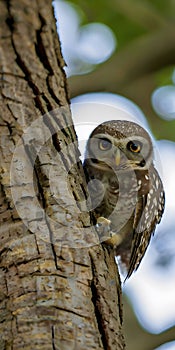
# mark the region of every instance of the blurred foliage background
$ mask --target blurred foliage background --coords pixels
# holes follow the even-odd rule
[[[71,98],[90,92],[109,92],[121,95],[130,99],[138,105],[146,116],[153,133],[157,139],[163,139],[175,141],[175,0],[73,0],[69,2],[54,0],[59,35],[60,33],[63,55],[67,65],[68,86]],[[127,350],[150,350],[157,349],[162,344],[168,344],[158,349],[175,349],[175,330],[174,326],[158,334],[152,334],[142,328],[136,318],[130,303],[125,295],[124,300],[124,311],[125,319],[124,326],[127,345]],[[106,35],[106,45],[102,42],[100,36],[93,38],[94,33],[98,34],[98,30],[102,30],[101,35]],[[103,45],[103,55],[100,50]],[[101,23],[101,29],[97,26]]]
[[[173,74],[175,69],[175,0],[169,0],[100,0],[93,1],[83,0],[73,0],[72,2],[76,7],[80,15],[81,21],[80,25],[83,26],[88,23],[97,22],[103,23],[113,30],[117,42],[116,49],[108,60],[98,65],[93,65],[93,70],[88,74],[77,76],[73,76],[69,78],[70,93],[72,97],[86,92],[101,91],[106,91],[120,94],[134,101],[143,111],[147,117],[153,132],[157,139],[164,138],[175,141],[175,102],[174,105],[174,117],[168,121],[164,118],[160,118],[152,107],[151,100],[152,93],[159,87],[164,86],[171,86],[175,89]],[[174,92],[174,101],[175,99],[175,90]]]

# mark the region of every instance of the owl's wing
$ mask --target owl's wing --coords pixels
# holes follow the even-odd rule
[[[129,278],[134,270],[137,270],[143,257],[145,253],[152,235],[154,233],[156,226],[160,221],[164,211],[165,200],[165,196],[163,187],[162,182],[155,168],[153,166],[149,172],[149,191],[145,194],[139,196],[135,211],[133,236],[131,249],[131,253],[128,271],[126,278]]]

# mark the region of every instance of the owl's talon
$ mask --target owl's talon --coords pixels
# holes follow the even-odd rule
[[[110,220],[103,217],[99,217],[97,220],[97,225],[96,223],[97,228],[99,227],[103,227],[102,226],[108,230],[110,229],[111,221]]]
[[[112,231],[110,231],[110,236],[111,238],[116,235],[116,233]]]
[[[122,236],[111,230],[111,222],[110,220],[103,217],[99,217],[97,220],[96,228],[99,236],[100,241],[110,245],[114,247],[115,246],[119,246],[122,241]]]
[[[111,221],[103,217],[99,217],[97,220],[96,227],[101,242],[105,241],[109,239],[111,235],[110,226],[111,225]]]

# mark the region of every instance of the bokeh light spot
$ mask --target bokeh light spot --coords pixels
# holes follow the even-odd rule
[[[80,54],[82,58],[83,59],[93,64],[97,64],[102,62],[109,58],[115,49],[116,47],[116,40],[114,35],[111,29],[107,26],[101,23],[92,23],[82,27],[80,31],[79,44]]]
[[[159,87],[161,88],[156,89],[152,95],[152,99],[151,97],[153,107],[155,111],[158,115],[164,119],[169,120],[175,119],[175,86],[171,85],[166,85],[168,86]]]

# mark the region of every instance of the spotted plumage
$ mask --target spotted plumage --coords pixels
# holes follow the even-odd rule
[[[114,120],[100,124],[90,135],[87,145],[84,164],[84,169],[87,179],[90,196],[90,200],[89,209],[92,210],[96,218],[97,226],[101,241],[112,246],[115,250],[116,255],[120,257],[121,261],[127,268],[127,277],[131,276],[132,272],[137,269],[146,251],[151,237],[155,230],[156,226],[160,221],[164,210],[164,192],[162,183],[158,173],[153,164],[153,148],[151,139],[147,132],[140,126],[133,122],[127,121]]]

